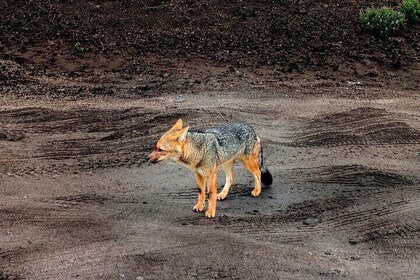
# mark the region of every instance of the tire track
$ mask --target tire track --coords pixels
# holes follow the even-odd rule
[[[292,145],[298,147],[333,147],[345,145],[374,145],[397,144],[420,144],[420,130],[407,124],[402,116],[390,113],[384,110],[368,107],[364,107],[344,112],[325,115],[310,121],[302,127],[302,131],[296,135],[296,139]]]
[[[358,236],[363,240],[368,239],[370,235],[377,236],[388,228],[396,227],[400,224],[399,217],[404,217],[408,212],[412,216],[420,210],[419,186],[409,179],[401,175],[358,165],[346,165],[342,166],[324,166],[313,168],[298,169],[288,170],[285,176],[288,183],[318,184],[322,188],[344,189],[348,190],[332,197],[310,199],[290,206],[284,211],[279,209],[277,213],[266,215],[222,216],[216,218],[213,226],[222,228],[235,233],[242,233],[259,235],[272,234],[293,242],[313,233],[329,234],[335,231],[350,232]],[[207,220],[194,217],[180,220],[182,224],[207,225]]]
[[[327,235],[339,231],[357,237],[357,243],[392,237],[410,238],[418,235],[420,228],[416,226],[411,226],[411,223],[401,224],[401,218],[410,213],[411,216],[417,215],[420,204],[419,199],[413,202],[397,201],[390,205],[385,203],[380,205],[379,209],[375,208],[372,202],[360,202],[341,197],[336,197],[329,199],[318,199],[306,201],[304,203],[291,206],[287,211],[268,215],[244,216],[219,216],[209,224],[215,228],[220,228],[235,233],[249,235],[271,235],[280,236],[289,242],[294,242],[314,233]],[[208,226],[209,222],[204,217],[192,217],[179,220],[183,225]]]
[[[8,162],[8,164],[0,167],[0,176],[23,177],[39,176],[44,174],[80,171],[117,167],[128,167],[139,166],[146,161],[146,156],[162,133],[172,125],[178,118],[183,117],[191,124],[198,123],[205,127],[221,121],[226,117],[219,114],[215,117],[212,112],[200,109],[180,109],[162,113],[148,112],[138,108],[122,110],[82,109],[70,111],[34,107],[12,110],[0,111],[0,122],[5,123],[7,127],[12,127],[14,132],[25,134],[25,142],[22,148],[12,154],[5,151],[0,157],[2,161]]]
[[[360,233],[374,231],[385,226],[388,226],[398,220],[394,217],[404,216],[405,213],[410,212],[416,212],[419,208],[420,204],[420,200],[416,199],[412,201],[402,200],[397,198],[398,194],[389,194],[387,195],[374,196],[374,201],[371,200],[365,201],[364,203],[356,205],[350,209],[346,209],[337,213],[328,213],[328,215],[323,215],[323,221],[317,226],[317,230],[329,230],[327,229],[343,230],[349,227],[353,227]],[[375,201],[385,201],[385,199],[389,199],[387,203],[380,203],[374,204]],[[396,200],[390,203],[389,200]]]
[[[395,225],[389,225],[382,227],[375,228],[362,234],[359,238],[359,242],[368,242],[382,240],[386,240],[398,237],[405,239],[411,239],[420,235],[420,228],[418,225],[408,224],[397,224]]]
[[[297,168],[289,171],[284,175],[286,180],[292,182],[300,182],[342,185],[348,187],[372,187],[377,188],[401,186],[414,184],[412,180],[397,173],[383,171],[373,168],[366,167],[362,165],[339,165],[337,166],[323,166],[312,168]]]

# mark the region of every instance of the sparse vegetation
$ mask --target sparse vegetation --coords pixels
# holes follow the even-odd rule
[[[407,21],[413,23],[420,23],[420,1],[418,0],[403,0],[400,6],[400,11],[405,14]]]
[[[399,12],[392,9],[388,7],[384,7],[380,8],[370,8],[361,13],[361,20],[364,27],[367,31],[376,36],[387,38],[397,33],[403,26],[405,22],[405,17],[404,13]]]
[[[80,42],[77,42],[74,46],[76,50],[76,51],[81,53],[85,52],[86,49],[83,47],[82,46]]]

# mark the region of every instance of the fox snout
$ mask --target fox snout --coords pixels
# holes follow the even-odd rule
[[[158,162],[159,162],[160,154],[158,150],[156,148],[153,152],[148,155],[148,160],[149,162],[154,164]]]

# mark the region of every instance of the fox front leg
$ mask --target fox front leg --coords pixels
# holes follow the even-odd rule
[[[207,182],[208,186],[208,209],[205,213],[205,217],[211,218],[215,217],[216,212],[217,190],[217,166],[216,166],[211,173],[209,177]]]
[[[199,212],[203,211],[205,202],[205,191],[206,181],[205,177],[204,177],[198,173],[195,173],[196,183],[197,181],[198,193],[198,200],[196,204],[194,205],[193,210],[197,212]]]
[[[234,160],[232,160],[228,162],[223,164],[222,166],[223,170],[225,173],[226,177],[226,181],[224,186],[222,190],[218,195],[217,193],[217,200],[224,200],[228,194],[229,191],[231,186],[234,179],[234,169],[233,171],[234,165]]]

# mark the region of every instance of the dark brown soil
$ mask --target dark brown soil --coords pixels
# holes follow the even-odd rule
[[[398,5],[397,1],[129,1],[8,1],[0,1],[0,279],[392,279],[416,279],[420,272],[420,107],[419,26],[410,26],[389,40],[377,39],[363,32],[358,20],[360,10],[369,6]],[[228,121],[244,121],[254,126],[263,142],[266,160],[274,179],[273,186],[264,188],[260,198],[250,197],[254,178],[239,166],[235,167],[236,179],[227,200],[218,202],[216,219],[209,219],[191,210],[197,197],[193,173],[180,166],[168,163],[150,165],[145,161],[155,142],[180,117],[194,128],[208,127]],[[225,183],[221,172],[218,185]]]
[[[370,84],[411,88],[418,86],[420,71],[418,55],[420,51],[419,43],[420,31],[419,26],[410,25],[397,36],[388,40],[378,39],[364,32],[359,21],[359,11],[368,7],[386,5],[396,7],[400,1],[314,1],[164,1],[6,1],[0,4],[2,14],[0,28],[2,56],[29,68],[30,72],[49,76],[86,77],[101,79],[105,73],[119,73],[120,79],[129,80],[141,77],[152,82],[137,87],[137,93],[153,90],[159,91],[166,86],[179,90],[207,88],[212,86],[209,80],[216,78],[214,73],[208,73],[209,67],[219,67],[225,84],[236,80],[255,81],[255,77],[249,78],[242,76],[248,72],[262,80],[273,79],[285,81],[304,77],[341,83],[351,80],[365,81]]]

